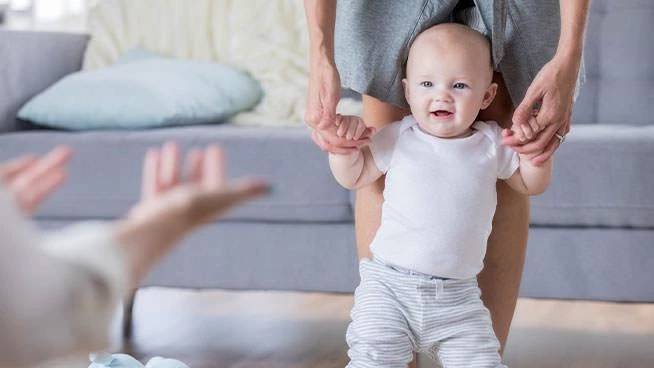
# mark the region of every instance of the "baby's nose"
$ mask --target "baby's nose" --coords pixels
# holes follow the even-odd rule
[[[434,96],[434,100],[438,102],[450,102],[453,100],[452,99],[451,95],[447,92],[443,91],[438,91]]]

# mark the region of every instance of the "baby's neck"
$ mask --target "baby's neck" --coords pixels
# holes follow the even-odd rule
[[[466,138],[472,136],[476,130],[472,126],[470,127],[465,131],[455,136],[441,136],[430,132],[424,129],[418,124],[418,128],[424,133],[433,137],[450,140]]]
[[[456,136],[447,137],[435,136],[442,139],[459,139],[468,137],[472,135],[474,135],[473,134],[475,130],[471,127],[464,132]]]

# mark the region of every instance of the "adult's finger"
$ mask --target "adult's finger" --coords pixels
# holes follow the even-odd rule
[[[317,128],[325,128],[335,124],[336,118],[336,108],[340,98],[340,87],[335,89],[337,91],[327,90],[330,87],[326,87],[327,89],[322,92],[321,97],[321,114],[319,123]]]
[[[330,130],[316,130],[324,140],[331,145],[340,147],[345,148],[356,148],[370,143],[371,130],[366,130],[362,136],[359,140],[349,140],[343,137],[340,137]],[[345,122],[340,126],[345,126],[349,124]]]
[[[513,146],[514,151],[523,154],[539,154],[543,152],[546,148],[554,136],[555,133],[559,127],[558,125],[550,125],[538,134],[534,140],[525,144]],[[510,139],[510,137],[505,139]]]
[[[0,166],[0,182],[7,183],[13,179],[17,175],[31,165],[37,161],[37,157],[33,155],[29,155],[14,159]]]
[[[513,114],[512,121],[514,125],[527,124],[532,116],[535,106],[541,101],[542,97],[539,86],[537,80],[534,80],[527,90],[525,96],[522,101],[515,110]]]
[[[338,137],[334,137],[330,135],[321,135],[322,138],[328,145],[341,148],[350,149],[358,149],[362,147],[370,144],[371,140],[370,138],[365,138],[363,137],[357,140],[349,140],[342,138]]]
[[[337,154],[348,154],[356,152],[359,148],[347,148],[329,144],[316,130],[311,132],[311,138],[316,145],[322,150],[326,152]]]
[[[42,202],[49,197],[62,185],[65,180],[66,176],[65,172],[63,168],[58,168],[49,171],[40,177],[38,181],[33,182],[19,194],[18,200],[23,210],[30,214],[36,211]]]
[[[26,170],[24,170],[7,184],[15,192],[19,192],[32,186],[32,184],[41,180],[52,172],[57,170],[61,170],[66,163],[72,158],[72,151],[70,148],[63,146],[59,146],[50,151],[41,159],[39,159]]]
[[[532,159],[532,162],[536,165],[540,165],[552,157],[552,156],[556,150],[561,144],[558,138],[554,137],[547,145],[542,153]]]
[[[192,149],[188,154],[186,160],[186,164],[188,175],[188,182],[194,183],[201,184],[202,180],[203,161],[204,157],[204,152],[197,149]]]
[[[158,148],[150,148],[147,152],[144,159],[142,171],[141,188],[141,201],[147,201],[155,197],[160,192],[159,181],[160,152]]]
[[[223,150],[218,145],[210,145],[205,151],[203,162],[202,183],[208,188],[221,188],[225,183],[225,167]]]
[[[319,124],[321,116],[321,111],[319,107],[315,107],[314,103],[309,103],[309,106],[306,111],[304,117],[305,122],[308,126],[312,128],[316,128]]]
[[[174,142],[166,142],[161,149],[160,154],[160,159],[158,177],[160,190],[167,190],[175,186],[179,183],[181,174],[180,171],[180,165],[181,157],[180,148],[178,144]]]

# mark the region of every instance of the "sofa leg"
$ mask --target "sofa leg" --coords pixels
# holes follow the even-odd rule
[[[139,289],[134,289],[130,291],[128,296],[124,301],[123,307],[122,328],[122,336],[124,340],[130,340],[132,336],[133,332],[133,308],[136,296],[137,290]]]

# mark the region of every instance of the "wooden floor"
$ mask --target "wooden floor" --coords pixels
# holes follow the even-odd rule
[[[119,348],[133,354],[144,362],[152,356],[160,355],[180,359],[193,368],[321,368],[344,367],[347,361],[344,334],[349,318],[352,296],[344,295],[256,292],[193,291],[154,288],[140,291],[135,309],[135,333],[132,346]],[[654,304],[623,304],[520,299],[506,355],[506,362],[510,367],[549,368],[577,367],[582,368],[654,368]],[[54,366],[64,368],[87,367],[88,363],[84,359]],[[422,362],[420,368],[435,367],[434,363]]]

